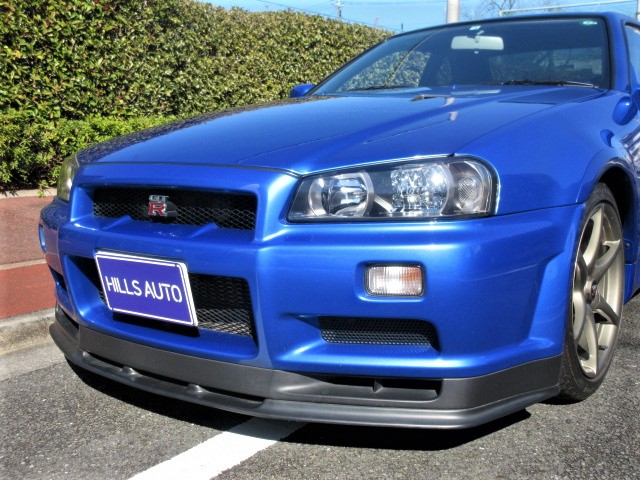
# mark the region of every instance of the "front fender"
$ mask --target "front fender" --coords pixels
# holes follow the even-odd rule
[[[594,186],[610,168],[619,168],[624,172],[636,192],[635,168],[622,139],[627,138],[632,134],[632,125],[620,126],[614,122],[612,113],[620,97],[619,92],[610,92],[597,98],[582,102],[572,102],[556,106],[513,122],[486,135],[467,145],[455,154],[475,156],[483,159],[495,167],[500,181],[500,196],[496,213],[500,215],[582,203],[587,199]]]

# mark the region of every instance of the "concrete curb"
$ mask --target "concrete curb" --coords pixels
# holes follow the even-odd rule
[[[35,189],[33,190],[19,190],[15,191],[7,190],[0,191],[0,200],[8,198],[27,197],[37,197],[41,196],[46,197],[51,197],[56,196],[57,192],[55,188],[48,188],[50,189],[40,190]]]
[[[45,343],[50,339],[49,334],[49,326],[54,322],[54,309],[47,309],[6,319],[0,320],[0,355],[4,355],[25,348]]]

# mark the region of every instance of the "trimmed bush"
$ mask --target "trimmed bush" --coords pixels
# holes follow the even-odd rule
[[[5,114],[0,114],[0,172],[0,184],[3,188],[14,189],[38,187],[43,188],[54,185],[57,180],[58,167],[64,158],[85,147],[111,138],[162,124],[174,119],[170,117],[142,117],[125,119],[92,117],[83,120],[63,119],[54,120],[38,118],[27,112],[11,111]]]
[[[0,112],[0,188],[21,188],[53,181],[52,167],[73,148],[104,137],[102,133],[94,135],[93,128],[106,132],[106,117],[115,117],[113,133],[142,121],[138,117],[151,116],[151,125],[168,117],[184,117],[246,104],[286,97],[296,83],[316,83],[349,58],[387,36],[388,32],[287,11],[251,13],[238,9],[227,10],[191,0],[0,0]],[[57,132],[72,127],[68,121],[89,118],[79,132],[80,138],[74,141],[70,131]],[[130,124],[126,118],[138,118]]]
[[[287,11],[252,13],[237,9],[227,10],[191,0],[16,0],[7,2],[0,0],[0,66],[0,108],[29,111],[48,118],[81,118],[88,116],[191,115],[286,96],[293,84],[319,81],[339,65],[365,48],[387,36],[387,32]]]

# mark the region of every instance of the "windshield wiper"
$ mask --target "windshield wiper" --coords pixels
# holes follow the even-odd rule
[[[357,88],[345,90],[349,92],[360,91],[364,91],[387,90],[398,89],[417,88],[412,85],[377,85],[379,86],[374,86],[362,88]]]
[[[501,85],[538,85],[561,86],[575,86],[591,88],[596,88],[596,85],[591,83],[566,80],[552,81],[554,80],[545,81],[537,80],[521,79],[517,80],[513,79],[498,83]]]

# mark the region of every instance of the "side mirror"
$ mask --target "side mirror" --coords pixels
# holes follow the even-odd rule
[[[635,116],[637,115],[640,108],[640,90],[637,89],[632,92],[631,97],[625,97],[621,98],[614,109],[613,116],[613,121],[619,125],[625,125],[632,121]]]
[[[290,96],[292,98],[297,98],[302,97],[315,87],[315,85],[313,84],[301,84],[294,86],[291,91]]]

